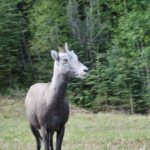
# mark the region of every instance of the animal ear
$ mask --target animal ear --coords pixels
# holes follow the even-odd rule
[[[68,44],[66,41],[64,46],[65,50],[65,51],[69,51]]]
[[[51,54],[52,58],[55,60],[59,60],[59,55],[57,51],[53,50],[52,49]]]
[[[71,50],[72,53],[74,53],[74,50]]]

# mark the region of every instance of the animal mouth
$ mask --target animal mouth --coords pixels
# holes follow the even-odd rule
[[[72,77],[78,78],[81,79],[85,79],[88,75],[90,73],[83,73],[79,74],[74,72],[69,72],[69,76]]]
[[[77,76],[78,78],[85,79],[88,75],[88,73],[84,74],[81,74]]]

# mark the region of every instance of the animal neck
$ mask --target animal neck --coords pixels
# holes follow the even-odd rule
[[[51,83],[51,87],[55,89],[57,92],[62,92],[60,93],[66,92],[67,84],[67,78],[62,75],[63,74],[59,74],[59,72],[55,71],[53,75]]]
[[[67,78],[60,73],[57,69],[57,66],[56,68],[54,64],[54,66],[53,75],[49,90],[50,98],[51,100],[49,101],[53,102],[51,101],[55,102],[64,100],[66,94],[67,84]]]

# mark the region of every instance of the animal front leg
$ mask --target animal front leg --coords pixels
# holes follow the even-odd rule
[[[42,138],[44,146],[44,150],[49,150],[49,134],[46,128],[45,127],[41,127],[41,130]]]
[[[61,150],[61,147],[62,143],[65,130],[64,126],[63,128],[62,128],[58,131],[57,132],[56,146],[56,150]]]
[[[50,141],[49,139],[50,145],[49,143],[50,147],[50,150],[54,150],[53,147],[53,136],[54,132],[52,131],[53,132],[49,132],[49,137]]]

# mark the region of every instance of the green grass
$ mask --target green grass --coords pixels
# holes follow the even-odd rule
[[[133,115],[133,116],[117,114],[109,114],[97,113],[99,114],[86,113],[86,111],[81,111],[78,109],[73,107],[73,113],[71,113],[69,121],[66,126],[66,132],[64,137],[63,146],[63,150],[150,150],[150,116],[145,116]],[[25,110],[23,101],[17,101],[5,99],[1,98],[0,103],[0,150],[35,150],[35,140],[31,132],[25,117]]]

